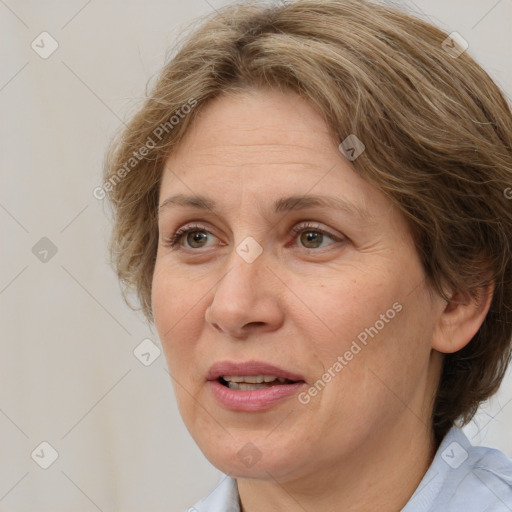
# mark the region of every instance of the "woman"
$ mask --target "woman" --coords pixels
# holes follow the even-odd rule
[[[460,427],[470,420],[480,403],[497,391],[510,359],[512,326],[512,212],[505,191],[512,182],[512,115],[501,91],[456,38],[392,8],[354,0],[300,1],[274,6],[236,4],[217,12],[191,35],[161,73],[148,99],[113,145],[107,160],[104,186],[113,205],[115,223],[111,248],[113,263],[126,291],[134,287],[148,321],[154,322],[164,349],[183,421],[204,454],[225,475],[216,489],[188,510],[215,512],[238,511],[497,511],[512,510],[512,461],[496,449],[472,447]]]

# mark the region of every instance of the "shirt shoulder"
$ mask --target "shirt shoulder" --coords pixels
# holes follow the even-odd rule
[[[428,471],[408,503],[401,512],[435,512],[447,510],[455,512],[512,512],[512,459],[500,451],[489,447],[473,446],[461,429],[453,426],[443,440]]]

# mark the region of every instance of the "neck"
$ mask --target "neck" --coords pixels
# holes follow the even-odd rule
[[[298,478],[288,479],[273,479],[269,470],[269,479],[262,480],[237,478],[242,512],[254,512],[263,510],[270,512],[286,510],[290,512],[332,512],[342,510],[346,512],[367,512],[372,509],[381,512],[395,512],[405,506],[421,481],[432,461],[437,449],[431,429],[427,429],[415,416],[404,413],[404,420],[408,425],[399,423],[384,436],[370,436],[358,450],[341,457],[334,466],[331,461]]]

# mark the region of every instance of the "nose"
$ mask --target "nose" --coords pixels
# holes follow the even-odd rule
[[[216,330],[233,338],[245,339],[252,333],[260,334],[278,329],[283,324],[283,316],[282,305],[279,300],[282,296],[281,289],[284,285],[267,266],[268,264],[262,253],[255,261],[248,263],[234,251],[232,260],[228,270],[215,286],[213,301],[205,311],[205,321]]]

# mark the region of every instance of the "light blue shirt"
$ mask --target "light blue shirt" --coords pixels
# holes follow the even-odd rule
[[[456,427],[452,427],[443,440],[430,467],[412,496],[401,512],[512,512],[512,460],[500,451],[492,448],[472,446],[463,431]],[[224,474],[216,488],[208,495],[187,510],[187,512],[240,512],[238,491],[236,480]]]

